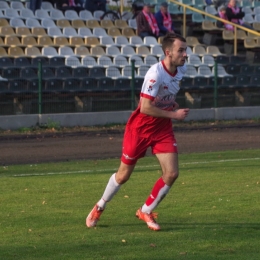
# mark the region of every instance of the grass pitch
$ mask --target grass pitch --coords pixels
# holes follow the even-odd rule
[[[156,210],[159,214],[158,221],[162,229],[159,233],[149,230],[145,223],[135,218],[135,211],[144,203],[154,183],[161,174],[157,160],[153,157],[148,157],[139,161],[131,178],[120,190],[113,200],[109,203],[96,228],[91,229],[85,228],[85,218],[102,194],[109,177],[117,168],[120,160],[85,161],[47,164],[0,167],[0,174],[1,187],[0,192],[0,259],[123,259],[147,259],[151,260],[181,259],[204,260],[218,259],[237,260],[258,260],[260,253],[260,205],[259,201],[260,183],[259,171],[260,165],[260,150],[249,150],[247,151],[238,151],[180,155],[180,176],[165,199]]]

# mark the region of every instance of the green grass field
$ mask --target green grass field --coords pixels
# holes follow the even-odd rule
[[[0,168],[0,178],[1,184],[0,195],[0,259],[135,259],[157,260],[176,259],[209,260],[213,259],[242,260],[260,260],[260,205],[259,200],[260,188],[260,150],[248,150],[199,154],[186,154],[180,155],[180,176],[168,195],[156,210],[159,214],[158,221],[162,229],[158,232],[151,231],[147,228],[146,224],[135,217],[135,211],[143,204],[153,185],[160,175],[160,169],[155,157],[148,157],[139,161],[135,171],[131,178],[121,189],[115,197],[108,205],[97,227],[93,229],[86,228],[85,223],[86,216],[101,196],[108,180],[119,164],[119,160],[108,160],[86,161],[31,165],[19,165]]]

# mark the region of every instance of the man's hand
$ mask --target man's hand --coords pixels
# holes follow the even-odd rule
[[[184,108],[186,109],[180,109],[174,112],[175,114],[174,118],[172,119],[180,120],[184,120],[187,116],[189,112],[189,108]]]
[[[173,111],[177,110],[179,108],[179,104],[175,102],[173,106]]]

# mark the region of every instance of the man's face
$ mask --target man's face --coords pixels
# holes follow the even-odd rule
[[[185,62],[187,57],[187,53],[186,52],[187,46],[186,42],[183,42],[178,39],[176,39],[172,46],[172,47],[167,50],[166,51],[166,55],[169,57],[171,66],[183,66]]]
[[[161,6],[161,8],[160,8],[162,13],[167,13],[168,12],[168,8],[166,7]]]

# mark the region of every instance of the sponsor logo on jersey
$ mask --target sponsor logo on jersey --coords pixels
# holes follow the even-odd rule
[[[150,80],[151,83],[155,83],[156,81],[153,79]]]
[[[123,152],[123,157],[124,155],[125,159],[129,160],[133,160],[136,159],[128,156],[130,155],[128,155],[124,153]]]
[[[168,86],[164,86],[163,89],[168,89]]]
[[[149,86],[148,89],[148,91],[152,91],[153,87],[151,86]]]

